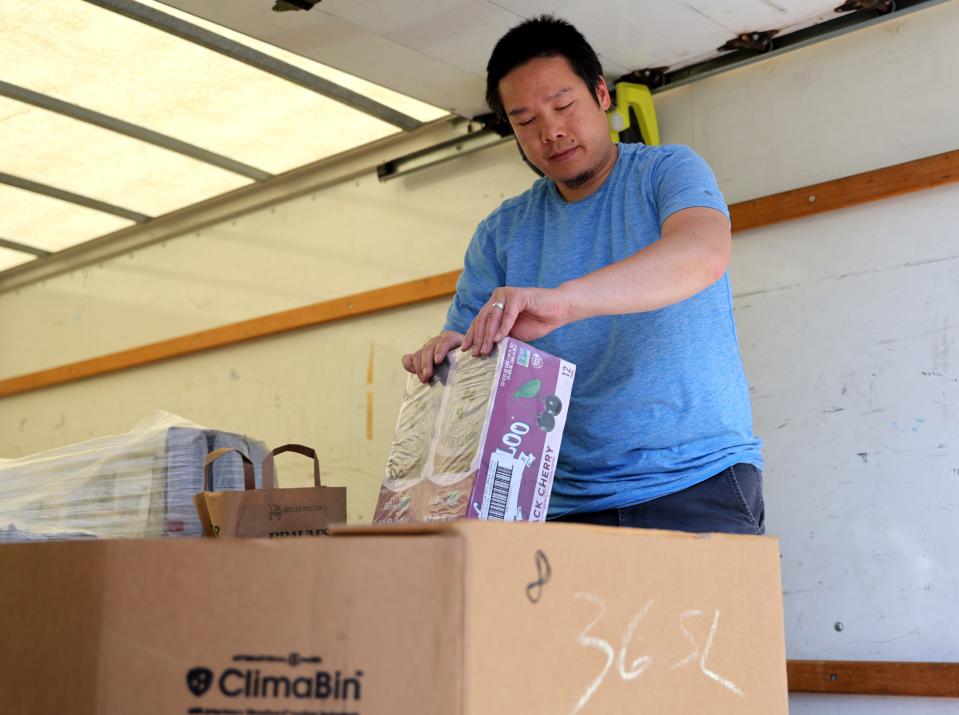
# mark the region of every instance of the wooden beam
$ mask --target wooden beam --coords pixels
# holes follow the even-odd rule
[[[262,337],[360,315],[453,295],[459,270],[289,310],[58,367],[0,381],[0,398],[233,344]],[[730,210],[734,232],[746,230],[959,181],[959,151],[954,151],[732,205]]]
[[[202,351],[240,343],[289,331],[453,295],[460,271],[454,271],[283,311],[74,363],[0,381],[0,398],[178,357]]]
[[[788,687],[790,692],[908,696],[921,697],[950,697],[959,698],[959,663],[922,662],[848,661],[789,660],[787,664]]]
[[[735,204],[730,207],[733,231],[741,231],[848,207],[959,181],[959,151],[953,151],[912,161]]]

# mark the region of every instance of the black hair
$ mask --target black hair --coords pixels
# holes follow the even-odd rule
[[[493,113],[502,121],[507,120],[499,92],[499,82],[515,68],[535,58],[561,56],[568,60],[573,70],[586,84],[598,105],[597,87],[602,73],[602,66],[594,50],[579,31],[570,23],[554,15],[545,14],[526,21],[510,29],[496,44],[487,65],[487,78],[486,101]]]

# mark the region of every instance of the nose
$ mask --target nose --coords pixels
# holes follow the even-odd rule
[[[541,140],[545,145],[565,138],[566,134],[565,125],[558,116],[546,116],[542,121],[540,134]]]

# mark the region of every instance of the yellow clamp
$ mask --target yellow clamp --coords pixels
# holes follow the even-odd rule
[[[620,133],[629,128],[631,124],[630,108],[638,121],[643,143],[647,145],[656,145],[660,143],[657,120],[651,93],[647,86],[640,84],[625,82],[615,83],[616,107],[607,113],[611,137],[614,142],[620,141]]]

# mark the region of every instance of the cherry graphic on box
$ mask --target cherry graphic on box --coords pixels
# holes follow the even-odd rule
[[[538,414],[531,411],[522,400],[537,398],[542,386],[541,380],[534,378],[525,383],[512,395],[527,412],[535,417],[538,427],[545,432],[551,432],[555,427],[555,418],[562,411],[563,405],[561,399],[555,395],[549,395],[536,401],[543,403],[543,411]]]

